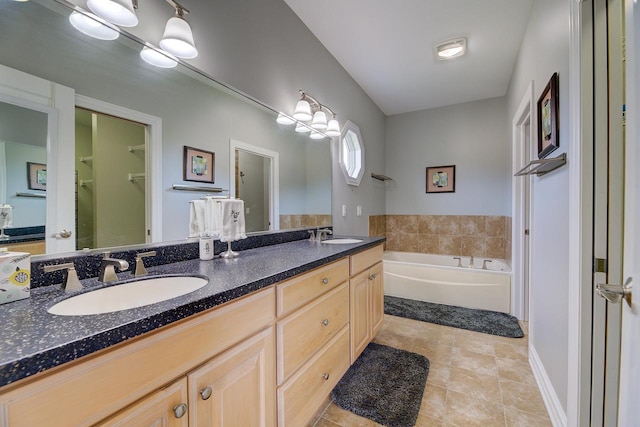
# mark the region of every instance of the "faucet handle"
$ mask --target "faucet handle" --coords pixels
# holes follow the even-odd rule
[[[308,230],[309,235],[310,233],[310,237],[309,239],[310,241],[314,241],[316,240],[315,231],[313,230]]]
[[[64,270],[63,275],[63,282],[61,288],[68,292],[79,290],[83,288],[83,287],[79,280],[74,264],[72,263],[68,263],[53,265],[45,265],[43,268],[44,272],[47,273],[55,271]]]
[[[316,240],[318,241],[322,241],[324,235],[325,238],[327,235],[331,235],[333,234],[332,230],[328,229],[322,229],[318,228],[316,232]]]
[[[140,276],[148,274],[143,261],[143,258],[156,256],[156,251],[151,251],[147,252],[139,253],[136,256],[136,265],[135,269],[134,276]]]

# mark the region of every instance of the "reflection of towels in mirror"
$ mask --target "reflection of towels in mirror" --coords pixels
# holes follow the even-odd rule
[[[207,237],[218,238],[220,230],[219,210],[220,210],[219,206],[215,204],[213,200],[208,198],[206,199],[194,200],[190,201],[189,237]]]
[[[234,241],[246,238],[245,229],[244,206],[244,201],[240,199],[231,199],[229,200],[218,200],[217,202],[221,204],[222,224],[220,236],[220,240],[223,242],[227,242]]]
[[[12,225],[12,206],[8,205],[0,205],[0,228],[11,227]]]

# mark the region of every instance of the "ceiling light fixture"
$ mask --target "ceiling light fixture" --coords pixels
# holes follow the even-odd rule
[[[119,32],[108,23],[97,16],[86,12],[73,11],[69,17],[69,20],[72,26],[84,34],[97,39],[104,40],[116,40],[119,36]]]
[[[195,45],[192,30],[190,26],[184,19],[184,15],[190,12],[178,3],[172,0],[166,0],[174,6],[176,12],[175,16],[171,17],[166,24],[162,40],[159,43],[161,48],[179,58],[190,59],[197,57],[198,51]]]
[[[322,139],[328,136],[332,137],[340,135],[340,126],[335,114],[330,108],[325,105],[321,104],[318,100],[301,90],[300,91],[300,99],[297,103],[292,118],[298,121],[295,131],[300,132],[311,132],[310,137],[314,139]],[[276,121],[281,124],[292,124],[296,121],[289,120],[292,119],[284,113],[280,113]],[[305,124],[301,122],[312,120],[310,124]],[[327,114],[332,118],[327,121]]]
[[[450,40],[441,43],[437,45],[435,49],[436,55],[436,59],[441,61],[448,60],[462,56],[466,53],[466,38],[458,38]]]

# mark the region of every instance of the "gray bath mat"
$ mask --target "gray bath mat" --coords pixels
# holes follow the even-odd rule
[[[419,411],[429,369],[429,360],[421,355],[374,343],[370,343],[333,390],[331,396],[334,402],[342,408],[386,426],[395,427],[411,427],[415,425]]]
[[[384,296],[384,310],[386,314],[458,328],[511,338],[522,338],[524,335],[516,317],[504,313],[485,310],[480,310],[432,303],[389,296]]]

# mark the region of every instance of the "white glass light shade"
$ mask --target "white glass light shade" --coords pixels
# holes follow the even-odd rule
[[[323,130],[327,128],[327,119],[326,114],[322,111],[318,111],[313,115],[313,120],[311,126],[312,128],[320,130]]]
[[[312,129],[308,126],[304,124],[300,123],[297,123],[295,130],[297,132],[302,133],[311,132]]]
[[[300,100],[297,104],[294,112],[293,117],[298,120],[306,121],[312,119],[311,109],[309,103],[305,100]]]
[[[84,34],[96,39],[105,40],[116,40],[119,36],[119,32],[102,22],[97,16],[93,15],[88,16],[82,13],[74,11],[69,15],[69,20],[72,26]]]
[[[133,6],[132,0],[88,0],[87,3],[89,9],[102,18],[116,25],[124,27],[135,27],[138,23],[138,19]]]
[[[446,60],[455,58],[464,55],[466,51],[466,38],[459,38],[461,39],[450,40],[442,43],[436,46],[436,58],[439,60]]]
[[[190,26],[181,16],[174,16],[167,21],[163,37],[159,43],[161,48],[179,58],[190,59],[197,57],[198,51],[195,46],[192,31]]]
[[[158,50],[153,49],[149,47],[145,46],[140,53],[141,58],[146,62],[154,66],[161,68],[173,68],[177,66],[178,62],[177,58],[170,54],[166,52],[162,52]]]
[[[291,125],[297,122],[296,121],[296,120],[287,115],[283,113],[279,113],[277,118],[276,120],[278,124],[287,125]]]
[[[310,135],[310,138],[316,140],[324,139],[325,137],[326,136],[316,131],[312,131]]]
[[[329,121],[325,134],[331,137],[338,136],[339,136],[341,132],[340,131],[339,122],[334,118]]]

